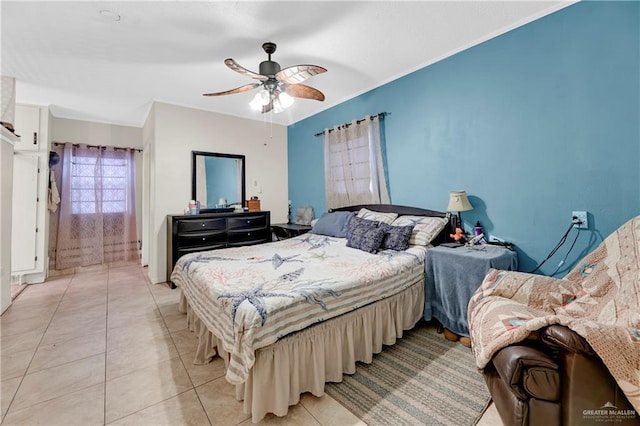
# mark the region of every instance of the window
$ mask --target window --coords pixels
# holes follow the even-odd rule
[[[331,160],[330,167],[333,180],[334,190],[340,194],[347,194],[347,186],[352,185],[354,193],[359,194],[370,194],[373,190],[373,184],[371,180],[371,173],[369,165],[369,143],[366,138],[357,136],[353,139],[347,139],[331,145],[329,147]]]
[[[378,116],[368,117],[325,131],[324,150],[325,172],[325,188],[327,208],[335,208],[349,205],[387,203],[389,199],[384,176],[384,166],[382,160],[379,121]]]
[[[72,214],[94,214],[98,212],[107,213],[123,213],[127,211],[128,171],[128,158],[119,158],[80,156],[74,156],[72,161],[71,182],[71,206]]]

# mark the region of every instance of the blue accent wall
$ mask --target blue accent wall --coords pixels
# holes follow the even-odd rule
[[[569,227],[572,210],[589,211],[589,229],[582,231],[559,277],[617,227],[640,213],[640,6],[639,2],[581,2],[466,50],[294,124],[288,127],[289,196],[294,206],[312,205],[318,217],[325,210],[322,138],[313,135],[332,126],[383,111],[391,113],[385,119],[389,190],[392,203],[446,210],[450,190],[466,190],[474,210],[462,213],[465,228],[470,231],[478,219],[487,233],[515,243],[519,253],[520,270],[529,271],[549,253]],[[548,275],[555,270],[578,231],[572,231],[567,244],[540,270]]]

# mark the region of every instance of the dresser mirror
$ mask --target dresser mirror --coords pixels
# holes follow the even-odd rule
[[[245,155],[240,155],[192,151],[192,199],[200,202],[200,213],[230,211],[237,205],[244,206],[245,194]]]

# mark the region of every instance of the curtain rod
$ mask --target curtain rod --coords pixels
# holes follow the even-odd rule
[[[89,148],[94,148],[101,149],[112,148],[115,150],[133,150],[137,152],[143,152],[143,149],[130,147],[112,147],[93,145],[88,145],[87,143],[86,147]],[[68,143],[54,142],[53,143],[54,146],[63,145],[67,144]],[[80,144],[76,144],[70,143],[74,147],[79,147],[82,145]]]
[[[370,116],[370,119],[373,119],[375,117],[380,117],[384,118],[386,115],[390,115],[390,113],[386,112],[380,112],[380,113]],[[329,133],[335,129],[331,128],[318,133],[317,133],[313,136],[320,136],[324,135],[325,131],[328,131]],[[342,127],[346,128],[348,127],[353,123],[345,123],[338,126],[336,127],[340,128]],[[355,121],[358,124],[366,120],[366,118],[363,118]]]

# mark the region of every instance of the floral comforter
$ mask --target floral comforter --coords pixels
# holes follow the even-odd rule
[[[261,245],[232,248],[189,254],[179,259],[170,278],[181,290],[194,312],[212,333],[222,341],[225,350],[231,354],[226,377],[231,384],[244,383],[255,360],[254,355],[255,350],[272,344],[284,336],[398,293],[424,279],[425,247],[415,246],[400,252],[388,251],[372,254],[346,246],[346,239],[307,234],[290,239]]]
[[[625,224],[603,241],[600,246],[586,257],[563,280],[523,273],[490,270],[482,284],[469,303],[468,314],[474,354],[479,368],[483,368],[497,351],[511,344],[524,340],[534,331],[552,324],[560,324],[568,327],[584,338],[603,361],[618,384],[636,410],[640,411],[640,215]]]

